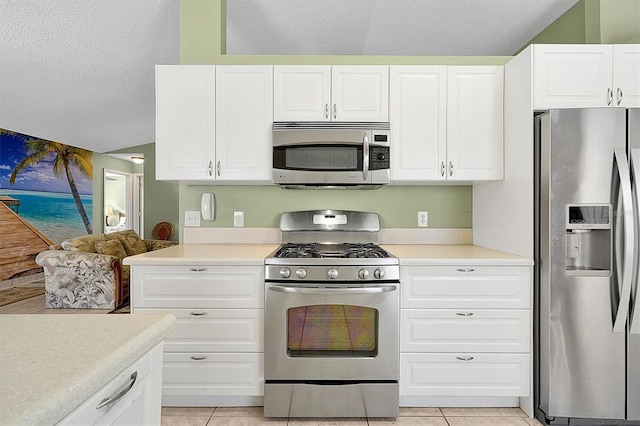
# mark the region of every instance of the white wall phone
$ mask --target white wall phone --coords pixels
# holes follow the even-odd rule
[[[215,198],[213,193],[203,193],[201,200],[201,213],[203,221],[213,221],[215,217]]]

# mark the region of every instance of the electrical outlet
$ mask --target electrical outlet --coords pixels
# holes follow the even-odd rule
[[[234,211],[234,227],[244,227],[244,212],[240,211]]]
[[[198,211],[185,211],[185,218],[184,223],[185,227],[199,227],[200,225],[200,212]]]
[[[426,211],[419,211],[418,214],[418,227],[428,227],[428,212]]]

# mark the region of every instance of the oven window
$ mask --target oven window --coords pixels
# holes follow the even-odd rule
[[[323,145],[321,146],[308,146],[282,147],[274,148],[274,167],[279,169],[300,170],[325,171],[358,171],[362,170],[362,145],[337,145],[335,146]]]
[[[287,355],[291,357],[325,357],[329,356],[342,357],[373,357],[377,355],[378,349],[378,311],[372,308],[359,306],[332,304],[330,305],[314,305],[298,307],[288,309],[287,316],[288,341]]]

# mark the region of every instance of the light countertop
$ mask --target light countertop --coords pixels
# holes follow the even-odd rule
[[[150,266],[169,265],[263,265],[265,257],[278,248],[279,244],[180,244],[163,249],[126,257],[123,262],[126,265],[146,265]]]
[[[280,245],[276,244],[228,244],[182,244],[163,249],[124,258],[124,264],[157,266],[170,265],[264,265],[264,260]],[[400,259],[400,265],[453,265],[457,264],[480,265],[533,265],[531,259],[479,246],[462,244],[382,244],[383,248]]]
[[[122,371],[159,343],[175,326],[175,317],[171,315],[83,315],[62,314],[58,315],[2,315],[0,322],[0,334],[2,341],[0,348],[0,423],[9,425],[28,424],[55,424],[84,401],[108,383]]]
[[[474,245],[382,245],[383,248],[400,259],[400,265],[514,265],[528,266],[533,265],[532,259]]]

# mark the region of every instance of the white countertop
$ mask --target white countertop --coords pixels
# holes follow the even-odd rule
[[[263,265],[265,258],[279,246],[278,244],[181,244],[164,249],[124,258],[124,264],[157,266],[167,265]],[[452,265],[456,264],[479,265],[533,265],[532,259],[478,246],[461,244],[446,245],[442,244],[383,244],[382,247],[400,259],[400,265]]]
[[[0,348],[0,424],[14,425],[23,424],[55,424],[85,400],[104,386],[126,368],[159,343],[175,326],[175,317],[171,315],[127,315],[107,314],[83,315],[62,314],[58,315],[1,315],[0,320],[0,334],[2,341]]]
[[[533,265],[532,259],[474,245],[382,245],[383,248],[400,259],[400,265],[514,265],[528,266]]]
[[[168,265],[263,265],[265,257],[278,248],[279,244],[181,244],[163,249],[127,257],[122,261],[126,265],[147,265],[151,266]]]

